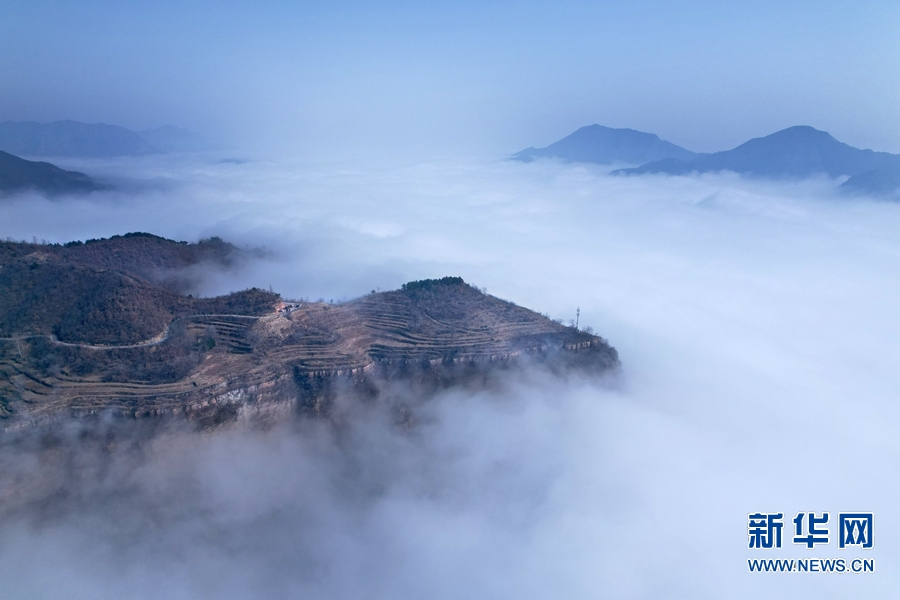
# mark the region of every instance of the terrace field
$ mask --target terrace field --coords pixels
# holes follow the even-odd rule
[[[333,416],[337,393],[363,401],[380,397],[386,385],[400,380],[426,394],[451,385],[484,385],[495,372],[537,361],[552,369],[576,368],[599,372],[614,368],[618,362],[616,351],[601,338],[486,294],[457,277],[411,282],[396,291],[374,293],[346,303],[288,302],[273,293],[254,289],[216,298],[194,298],[178,293],[178,271],[196,263],[224,264],[237,249],[219,240],[187,245],[143,234],[65,246],[5,243],[0,270],[0,301],[6,309],[0,331],[0,413],[7,424],[53,420],[64,415],[84,416],[107,414],[130,417],[186,416],[208,426],[273,409]]]

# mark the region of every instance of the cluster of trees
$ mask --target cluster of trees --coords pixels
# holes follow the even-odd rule
[[[432,289],[438,286],[457,286],[468,285],[461,277],[447,276],[439,279],[428,279],[411,281],[402,285],[402,290],[411,292]]]
[[[17,261],[3,266],[0,272],[0,336],[6,337],[25,334],[53,334],[63,341],[101,343],[134,343],[157,335],[172,317],[171,305],[175,299],[172,293],[110,271],[100,271],[71,265],[40,262]]]
[[[235,248],[218,238],[211,238],[198,244],[183,244],[145,233],[134,233],[105,239],[50,246],[0,241],[0,337],[41,334],[54,335],[66,342],[115,345],[139,343],[159,335],[167,324],[176,317],[198,314],[234,314],[258,316],[270,312],[280,297],[276,294],[255,288],[216,298],[195,298],[181,295],[152,276],[157,273],[212,259],[225,260]]]

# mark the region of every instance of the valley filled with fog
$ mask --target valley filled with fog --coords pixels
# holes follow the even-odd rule
[[[483,392],[448,391],[428,404],[420,424],[405,432],[377,412],[365,413],[339,433],[314,422],[295,430],[179,435],[156,440],[136,464],[124,456],[88,482],[71,483],[72,504],[45,499],[47,512],[18,511],[0,523],[0,581],[11,597],[266,598],[598,598],[887,597],[898,576],[900,518],[893,511],[898,493],[900,340],[900,203],[838,195],[835,180],[755,181],[732,175],[612,177],[605,167],[487,159],[464,162],[328,164],[166,155],[116,159],[68,159],[55,162],[115,184],[114,190],[50,199],[26,193],[0,200],[4,236],[60,242],[142,231],[182,241],[219,236],[259,256],[227,270],[197,272],[196,294],[213,295],[250,287],[271,288],[289,299],[347,300],[417,279],[458,276],[494,295],[567,322],[576,318],[617,347],[622,372],[605,379],[557,378],[538,371]],[[751,574],[747,565],[747,516],[756,511],[874,511],[877,572],[866,576]],[[789,545],[779,557],[805,554]]]

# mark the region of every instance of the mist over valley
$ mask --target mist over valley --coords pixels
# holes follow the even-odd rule
[[[663,586],[686,594],[713,594],[723,586],[756,595],[771,583],[732,571],[745,554],[733,513],[748,503],[871,505],[884,529],[893,527],[889,506],[898,451],[893,433],[897,321],[894,316],[897,204],[863,197],[847,202],[827,176],[798,181],[745,179],[729,173],[670,178],[618,177],[592,166],[505,160],[364,166],[150,157],[77,164],[137,181],[164,176],[172,185],[49,199],[34,193],[12,196],[0,204],[0,217],[10,238],[62,243],[148,229],[168,239],[200,240],[216,236],[252,255],[223,269],[211,263],[180,292],[209,298],[244,289],[277,290],[284,298],[338,305],[414,281],[454,274],[490,293],[568,324],[577,317],[617,348],[622,370],[613,380],[572,373],[561,377],[541,367],[499,374],[496,383],[477,389],[450,387],[434,392],[404,420],[388,404],[335,400],[344,416],[335,430],[328,419],[278,421],[276,428],[223,428],[202,436],[177,429],[127,435],[135,444],[122,443],[114,418],[107,433],[82,433],[78,421],[53,434],[68,463],[29,457],[29,443],[16,442],[4,487],[39,477],[6,501],[1,548],[4,581],[51,596],[68,595],[72,588],[12,559],[24,543],[45,563],[78,574],[78,589],[102,597],[140,588],[139,597],[196,596],[214,588],[220,596],[316,594],[324,596],[437,594],[453,597],[504,579],[499,595],[592,597],[598,587],[612,586],[625,595],[646,596]],[[686,544],[718,577],[699,581],[679,566]],[[846,413],[870,423],[868,441],[846,445]],[[671,512],[702,511],[709,526],[687,534]],[[804,476],[797,480],[792,469],[760,469],[785,457],[804,461]],[[847,589],[831,580],[813,585],[817,597],[841,597]],[[680,539],[679,550],[646,552],[659,535]],[[408,401],[420,394],[400,381],[386,397]],[[649,564],[655,577],[640,577],[628,565]],[[110,450],[92,440],[98,435],[117,440]],[[878,576],[865,585],[890,587],[890,578]],[[175,574],[147,585],[151,571]],[[90,556],[74,551],[88,543]]]

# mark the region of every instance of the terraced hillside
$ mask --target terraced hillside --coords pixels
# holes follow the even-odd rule
[[[0,415],[7,427],[69,415],[81,416],[108,413],[130,417],[187,416],[209,424],[240,417],[296,410],[331,415],[337,395],[365,400],[378,397],[386,387],[400,380],[421,391],[480,382],[499,370],[524,365],[527,356],[553,367],[575,367],[601,371],[617,366],[617,353],[601,338],[552,321],[536,313],[484,293],[455,277],[409,283],[397,291],[372,294],[344,304],[286,302],[258,290],[230,297],[192,301],[179,295],[180,308],[169,310],[170,292],[141,278],[135,281],[155,291],[146,302],[160,310],[157,328],[140,339],[109,340],[104,332],[97,341],[86,331],[77,339],[66,339],[34,325],[4,333],[0,341]],[[129,306],[115,314],[127,319]]]

